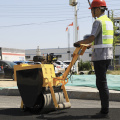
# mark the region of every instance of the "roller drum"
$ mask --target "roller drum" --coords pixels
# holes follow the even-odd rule
[[[65,102],[63,103],[62,103],[58,105],[60,109],[66,108],[70,108],[71,107],[71,103],[69,102]]]

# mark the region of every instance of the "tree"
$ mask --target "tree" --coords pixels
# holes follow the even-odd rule
[[[113,61],[114,71],[115,69],[115,64],[116,66],[115,57],[115,48],[117,44],[119,39],[120,39],[120,35],[117,36],[115,35],[117,32],[118,27],[116,26],[115,25],[114,13],[112,9],[110,16],[111,21],[112,19],[114,31],[113,44]]]

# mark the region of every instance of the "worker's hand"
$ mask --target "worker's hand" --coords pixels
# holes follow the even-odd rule
[[[72,45],[75,47],[80,47],[80,44],[77,42]]]

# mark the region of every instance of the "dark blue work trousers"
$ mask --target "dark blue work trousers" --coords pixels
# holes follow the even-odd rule
[[[108,113],[109,111],[109,90],[107,84],[106,73],[111,60],[102,60],[98,61],[94,61],[93,64],[94,62],[94,67],[96,78],[96,86],[99,91],[99,94],[101,102],[101,111],[104,113]]]

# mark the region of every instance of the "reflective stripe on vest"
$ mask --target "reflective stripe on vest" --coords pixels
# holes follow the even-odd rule
[[[102,48],[108,46],[106,45],[110,46],[107,44],[111,44],[112,46],[113,42],[113,24],[111,20],[105,15],[102,16],[96,19],[99,20],[100,20],[102,24],[102,43],[100,44],[104,44],[102,46],[101,45],[95,45],[94,47],[94,40],[92,44],[93,46],[93,48],[97,48],[97,46],[98,46],[99,49],[100,47],[101,46],[101,49]]]
[[[108,48],[113,47],[112,44],[98,44],[100,45],[94,45],[90,47],[92,48]]]
[[[103,34],[102,39],[113,39],[113,35],[104,35]]]

